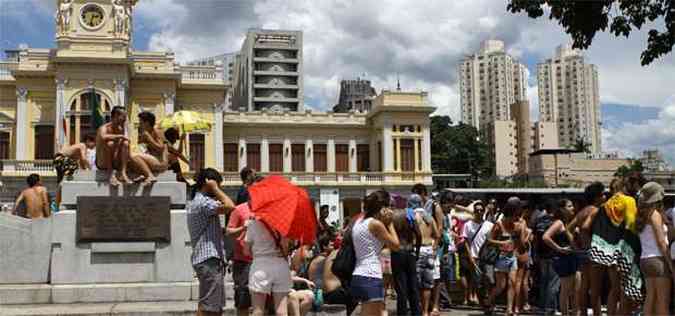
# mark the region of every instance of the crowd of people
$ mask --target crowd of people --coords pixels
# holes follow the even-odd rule
[[[588,185],[581,200],[562,199],[531,203],[512,196],[501,203],[495,199],[472,201],[446,190],[432,197],[422,184],[414,185],[404,208],[400,207],[388,192],[382,190],[371,193],[362,200],[363,210],[338,227],[327,223],[328,206],[320,206],[317,241],[311,246],[302,246],[284,238],[251,215],[246,187],[260,180],[252,169],[243,169],[241,175],[245,184],[234,203],[219,193],[225,199],[215,205],[231,209],[225,235],[235,240],[233,254],[229,259],[235,285],[235,304],[239,315],[274,313],[278,315],[303,315],[323,304],[344,305],[349,315],[359,307],[361,315],[386,315],[386,300],[396,300],[396,315],[438,315],[447,308],[482,309],[487,315],[500,311],[507,315],[538,314],[586,315],[590,308],[594,315],[602,315],[604,305],[609,315],[631,315],[641,310],[644,315],[672,315],[670,287],[675,275],[672,260],[675,248],[669,247],[675,235],[672,205],[667,205],[663,188],[655,182],[646,183],[639,174],[615,179],[608,188],[598,182]],[[353,249],[354,265],[350,277],[338,277],[333,266],[341,248]],[[208,283],[215,278],[201,275],[200,280]],[[213,171],[212,178],[218,183],[220,175]],[[192,237],[196,250],[201,241]],[[204,183],[201,172],[196,182]],[[192,205],[188,212],[192,214],[196,206]]]

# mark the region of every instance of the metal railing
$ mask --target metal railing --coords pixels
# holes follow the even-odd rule
[[[37,173],[43,175],[50,175],[53,173],[55,174],[54,168],[52,160],[0,160],[1,169],[1,174],[4,176],[13,175],[15,176],[28,175],[32,173]]]

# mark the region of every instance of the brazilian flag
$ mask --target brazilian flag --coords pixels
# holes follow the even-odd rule
[[[97,131],[99,127],[105,124],[105,116],[101,107],[101,101],[100,96],[97,95],[93,89],[89,93],[88,98],[88,102],[90,105],[91,110],[92,108],[91,124],[93,131]]]

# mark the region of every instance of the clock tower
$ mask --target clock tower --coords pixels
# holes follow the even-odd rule
[[[92,61],[96,62],[104,60],[108,62],[126,62],[127,60],[132,33],[132,12],[137,0],[57,0],[57,8],[55,16],[57,51],[57,59],[64,62],[71,61]]]

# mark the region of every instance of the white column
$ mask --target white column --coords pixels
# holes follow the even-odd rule
[[[162,94],[164,103],[164,113],[165,115],[172,114],[174,111],[175,97],[175,93],[171,92],[167,92],[169,93],[164,93]],[[221,116],[221,120],[222,122],[222,118]]]
[[[423,135],[422,144],[422,158],[421,156],[422,162],[423,172],[431,172],[431,159],[430,136],[430,129],[427,125],[422,128]]]
[[[127,107],[126,98],[126,81],[122,79],[119,79],[114,81],[115,91],[115,95],[116,99],[115,101],[117,106]]]
[[[382,142],[383,153],[382,151],[383,163],[383,169],[382,167],[383,172],[394,172],[393,157],[394,153],[392,133],[391,125],[386,123],[383,129]]]
[[[30,122],[28,116],[28,102],[27,104],[28,89],[21,87],[16,88],[17,104],[15,120],[16,128],[16,141],[15,145],[16,149],[16,160],[28,160],[27,141],[27,134]]]
[[[239,169],[237,170],[240,170],[247,166],[247,143],[246,139],[242,137],[242,138],[239,139],[238,153],[239,161],[238,165]]]
[[[283,153],[282,151],[283,157],[283,171],[284,173],[291,172],[292,168],[292,156],[291,143],[290,139],[285,138],[283,142]]]
[[[266,136],[263,136],[263,138],[261,142],[261,172],[265,172],[263,173],[269,172],[269,144],[268,140]]]
[[[349,142],[349,150],[348,148],[349,154],[349,172],[353,173],[358,171],[357,170],[357,151],[356,140],[352,139]]]
[[[64,122],[66,106],[65,105],[65,89],[66,79],[56,79],[56,93],[55,116],[55,152],[59,152],[65,143],[66,141],[66,136]]]
[[[222,171],[224,168],[223,128],[223,107],[214,103],[214,118],[215,118],[213,135],[214,133],[214,141],[215,155],[216,169]]]
[[[314,157],[313,147],[313,143],[312,139],[308,139],[307,138],[305,147],[306,167],[306,172],[310,173],[314,172],[314,161],[313,157]]]
[[[330,172],[335,172],[336,168],[335,146],[335,142],[333,138],[328,139],[327,148],[327,171]]]

